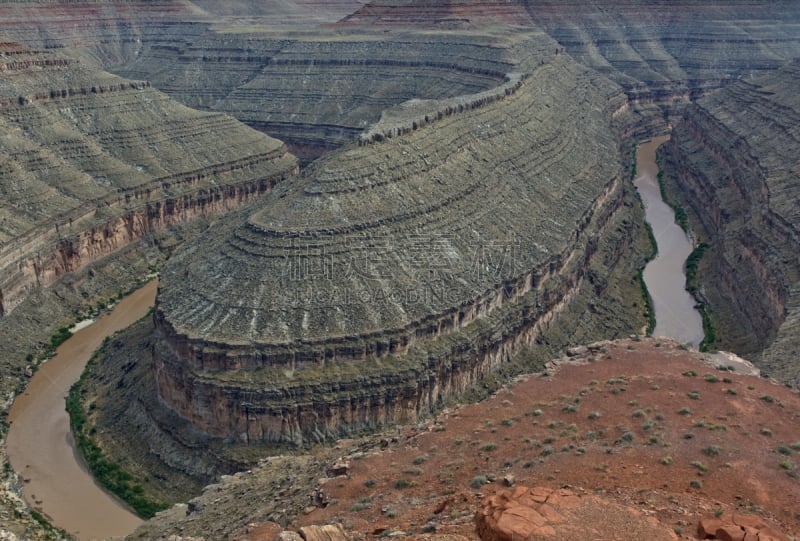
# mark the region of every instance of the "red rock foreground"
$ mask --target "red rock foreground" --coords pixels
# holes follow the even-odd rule
[[[677,539],[676,535],[652,518],[644,516],[642,512],[632,507],[625,507],[591,495],[581,495],[566,489],[529,488],[520,486],[512,490],[501,490],[485,498],[475,517],[478,534],[483,541],[512,541],[524,539],[629,539],[668,540]]]
[[[735,514],[724,514],[718,517],[714,516],[703,517],[698,526],[698,534],[701,539],[717,539],[727,541],[789,541],[789,537],[777,530],[768,526],[764,520],[755,515]]]
[[[204,511],[190,514],[179,505],[142,527],[132,539],[159,539],[164,532],[248,541],[271,541],[282,527],[298,531],[303,526],[341,523],[350,538],[359,541],[384,537],[415,539],[449,536],[496,541],[511,539],[580,540],[697,539],[782,540],[800,533],[798,462],[800,458],[800,395],[794,390],[746,372],[747,367],[721,356],[701,355],[663,339],[605,342],[570,350],[571,356],[553,363],[546,374],[524,377],[486,401],[442,412],[436,419],[374,437],[371,445],[361,440],[341,441],[337,453],[317,472],[302,471],[318,478],[305,485],[302,474],[291,478],[284,462],[279,462],[280,479],[270,478],[268,465],[209,488],[199,500]]]

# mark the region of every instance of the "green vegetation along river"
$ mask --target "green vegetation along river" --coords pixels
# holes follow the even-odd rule
[[[71,387],[80,376],[91,356],[107,336],[127,327],[145,315],[153,305],[157,288],[157,281],[153,280],[122,300],[109,312],[90,325],[78,331],[58,348],[54,357],[39,368],[29,382],[23,394],[17,397],[10,411],[11,426],[7,437],[7,450],[11,464],[23,482],[23,494],[30,506],[49,518],[56,526],[65,530],[79,539],[104,539],[130,534],[142,521],[115,498],[98,486],[75,447],[65,406],[65,399]]]

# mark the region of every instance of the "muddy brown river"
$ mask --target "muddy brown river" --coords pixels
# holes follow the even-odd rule
[[[694,248],[692,243],[685,233],[675,222],[673,210],[662,201],[657,179],[658,169],[655,157],[657,148],[670,138],[662,136],[640,145],[637,150],[637,177],[634,182],[644,203],[647,222],[651,225],[658,247],[658,256],[645,267],[643,277],[653,301],[656,323],[653,335],[666,337],[698,347],[704,336],[701,316],[695,308],[695,301],[685,289],[684,263]]]
[[[7,449],[10,463],[23,480],[23,493],[30,506],[40,511],[56,525],[82,540],[111,538],[130,534],[142,521],[116,499],[97,485],[75,448],[65,407],[65,399],[71,386],[79,377],[92,354],[102,343],[104,338],[119,330],[124,329],[145,315],[154,302],[158,282],[153,280],[115,305],[112,311],[104,315],[91,325],[78,331],[58,348],[55,356],[41,367],[30,380],[23,394],[17,397],[11,408],[9,416],[11,424],[7,440]]]

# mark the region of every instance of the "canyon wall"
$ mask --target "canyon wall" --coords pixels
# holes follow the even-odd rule
[[[0,46],[5,62],[0,63],[4,81],[0,103],[0,123],[5,134],[0,147],[5,157],[0,172],[0,314],[7,314],[35,288],[48,286],[64,275],[86,266],[153,231],[201,216],[224,212],[247,201],[297,172],[297,162],[281,142],[271,139],[223,114],[199,113],[176,103],[144,82],[128,81],[83,65],[55,51],[31,49],[8,40]]]
[[[800,148],[800,104],[796,91],[800,76],[800,64],[796,60],[772,74],[734,85],[689,107],[675,127],[672,139],[663,151],[670,192],[687,211],[699,239],[711,245],[702,261],[698,278],[700,293],[707,302],[709,313],[716,329],[718,347],[731,350],[759,361],[766,372],[792,383],[800,383],[794,358],[798,352],[798,300],[800,232],[797,200],[800,187],[797,153]]]
[[[413,38],[349,34],[325,42],[314,37],[288,38],[283,36],[227,34],[209,31],[198,35],[175,33],[151,36],[147,46],[135,61],[112,69],[126,77],[147,79],[160,89],[189,106],[204,110],[225,112],[247,124],[287,142],[295,153],[307,160],[354,140],[366,127],[379,119],[382,111],[411,99],[436,99],[480,92],[503,84],[507,73],[514,70],[514,63],[503,58],[505,46],[492,44],[489,38],[442,35],[426,35]]]
[[[577,296],[589,274],[591,284],[603,281],[589,270],[603,243],[630,242],[635,230],[627,218],[626,189],[621,179],[620,142],[614,135],[608,111],[621,109],[624,101],[617,88],[564,58],[535,69],[515,93],[477,108],[446,116],[431,126],[369,145],[350,147],[313,164],[297,182],[277,188],[244,223],[229,223],[197,245],[188,246],[164,269],[154,319],[157,333],[153,348],[155,378],[161,400],[201,432],[231,441],[306,445],[387,424],[414,420],[503,366],[542,335]],[[579,103],[595,103],[591,114],[553,105],[566,88],[580,96]],[[625,250],[602,264],[613,267]],[[622,321],[618,329],[634,330]]]

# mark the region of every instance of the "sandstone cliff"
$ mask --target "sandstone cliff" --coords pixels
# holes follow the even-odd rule
[[[773,74],[735,85],[688,108],[675,128],[672,139],[663,152],[670,192],[689,213],[693,227],[699,238],[711,245],[701,263],[698,283],[717,332],[717,346],[757,358],[769,372],[788,382],[800,383],[794,358],[799,350],[798,333],[798,304],[800,221],[797,200],[800,187],[797,155],[800,148],[800,104],[796,91],[800,76],[800,63],[793,62]]]

